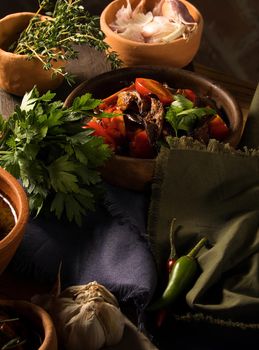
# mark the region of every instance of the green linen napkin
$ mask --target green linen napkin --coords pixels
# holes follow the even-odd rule
[[[211,247],[202,249],[198,257],[201,273],[193,286],[186,295],[186,301],[191,310],[234,321],[253,322],[259,322],[259,149],[241,151],[235,150],[212,139],[207,147],[189,138],[184,137],[179,139],[174,139],[169,149],[163,148],[158,158],[152,190],[148,227],[148,232],[153,251],[157,264],[159,277],[162,282],[168,256],[170,251],[169,240],[169,231],[172,218],[176,218],[177,229],[175,239],[176,249],[179,255],[185,254],[200,238],[206,236],[210,243]]]
[[[250,148],[254,148],[259,147],[259,84],[258,84],[250,106],[246,124],[239,146],[239,148],[244,148],[242,147]]]

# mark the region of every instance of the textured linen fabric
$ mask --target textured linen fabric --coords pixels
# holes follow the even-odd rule
[[[138,312],[150,301],[156,286],[156,269],[154,259],[151,253],[146,235],[146,222],[148,203],[148,195],[136,193],[106,184],[106,200],[97,210],[86,217],[85,222],[81,228],[55,219],[48,219],[41,217],[35,219],[31,218],[26,230],[24,238],[10,266],[13,272],[26,277],[30,276],[34,281],[52,285],[56,281],[59,265],[62,260],[61,277],[61,284],[62,290],[67,287],[73,285],[85,284],[92,281],[96,281],[105,286],[118,298],[119,302],[133,304]]]
[[[195,284],[186,295],[186,302],[192,310],[199,312],[206,312],[218,317],[228,318],[235,320],[253,322],[259,322],[259,175],[259,152],[251,154],[233,151],[222,146],[222,150],[216,151],[215,146],[210,149],[198,149],[194,142],[191,146],[183,139],[170,150],[165,149],[160,153],[157,169],[157,181],[153,186],[153,193],[149,229],[150,237],[160,272],[165,264],[165,257],[169,256],[169,227],[171,220],[175,217],[178,227],[175,239],[177,252],[181,255],[185,253],[202,237],[207,237],[211,247],[202,249],[198,257],[198,261],[202,271]]]

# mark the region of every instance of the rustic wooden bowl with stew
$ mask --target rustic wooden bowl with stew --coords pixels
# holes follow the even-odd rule
[[[229,143],[233,148],[237,147],[242,135],[243,125],[243,118],[241,110],[235,98],[226,90],[209,79],[191,71],[185,69],[146,65],[144,66],[127,67],[104,73],[83,82],[74,89],[65,100],[65,106],[70,106],[75,98],[88,92],[92,94],[93,98],[102,99],[133,83],[136,77],[149,78],[168,84],[168,86],[182,89],[186,88],[191,89],[199,96],[209,96],[224,113],[229,130],[229,134],[222,142]],[[156,159],[141,159],[124,156],[114,155],[102,170],[102,176],[109,183],[129,189],[133,190],[142,191],[149,188],[153,178]]]

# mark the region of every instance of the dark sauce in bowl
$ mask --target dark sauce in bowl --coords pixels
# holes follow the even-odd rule
[[[9,201],[0,193],[0,239],[3,239],[11,230],[14,226],[16,221],[16,215],[15,211]]]

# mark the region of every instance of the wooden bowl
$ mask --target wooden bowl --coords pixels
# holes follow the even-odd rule
[[[30,323],[31,328],[27,331],[31,332],[33,328],[40,335],[41,339],[41,344],[36,350],[58,350],[56,331],[52,320],[48,313],[42,308],[28,301],[20,300],[8,300],[2,299],[4,300],[0,300],[0,307],[7,307],[17,313],[19,317]]]
[[[115,32],[110,28],[110,24],[114,21],[117,12],[122,6],[126,6],[126,0],[115,0],[106,6],[100,17],[100,26],[105,35],[105,41],[110,46],[113,51],[116,51],[125,66],[131,66],[147,64],[156,65],[165,65],[180,68],[187,66],[191,62],[198,51],[203,30],[203,19],[201,14],[197,8],[187,1],[182,1],[186,6],[194,19],[198,24],[196,29],[190,36],[187,41],[182,37],[166,43],[145,43],[129,40],[124,38]],[[157,1],[154,0],[146,1],[147,10],[152,10]],[[130,0],[133,10],[141,0]]]
[[[36,14],[29,12],[22,12],[8,15],[1,19],[0,20],[0,87],[7,92],[18,96],[22,96],[36,85],[36,86],[40,93],[44,93],[48,90],[54,90],[63,82],[63,76],[59,75],[53,76],[52,70],[45,70],[41,61],[37,59],[28,60],[28,55],[16,54],[7,51],[8,47],[18,38],[20,33],[26,28],[30,20]],[[55,68],[63,66],[65,61],[58,61],[56,62],[52,62]]]
[[[15,224],[11,230],[4,238],[0,240],[0,274],[4,271],[14,255],[23,237],[26,226],[29,216],[29,212],[28,201],[27,196],[24,190],[18,181],[9,173],[0,167],[0,194],[5,198],[6,198],[13,208],[16,214],[17,218]]]
[[[218,108],[222,109],[225,113],[228,119],[230,131],[229,136],[224,141],[233,147],[237,146],[241,138],[243,126],[243,118],[241,110],[237,102],[230,93],[209,79],[190,71],[184,69],[154,66],[146,66],[127,67],[103,73],[87,81],[83,82],[73,90],[65,100],[65,106],[70,106],[75,98],[82,95],[87,92],[92,93],[94,98],[104,98],[130,84],[137,77],[151,78],[162,82],[166,82],[169,86],[179,88],[189,88],[194,90],[198,95],[205,96],[210,96],[216,103]],[[155,159],[140,159],[115,155],[102,170],[102,174],[105,180],[115,185],[134,190],[142,191],[149,187],[153,177],[155,165]]]

